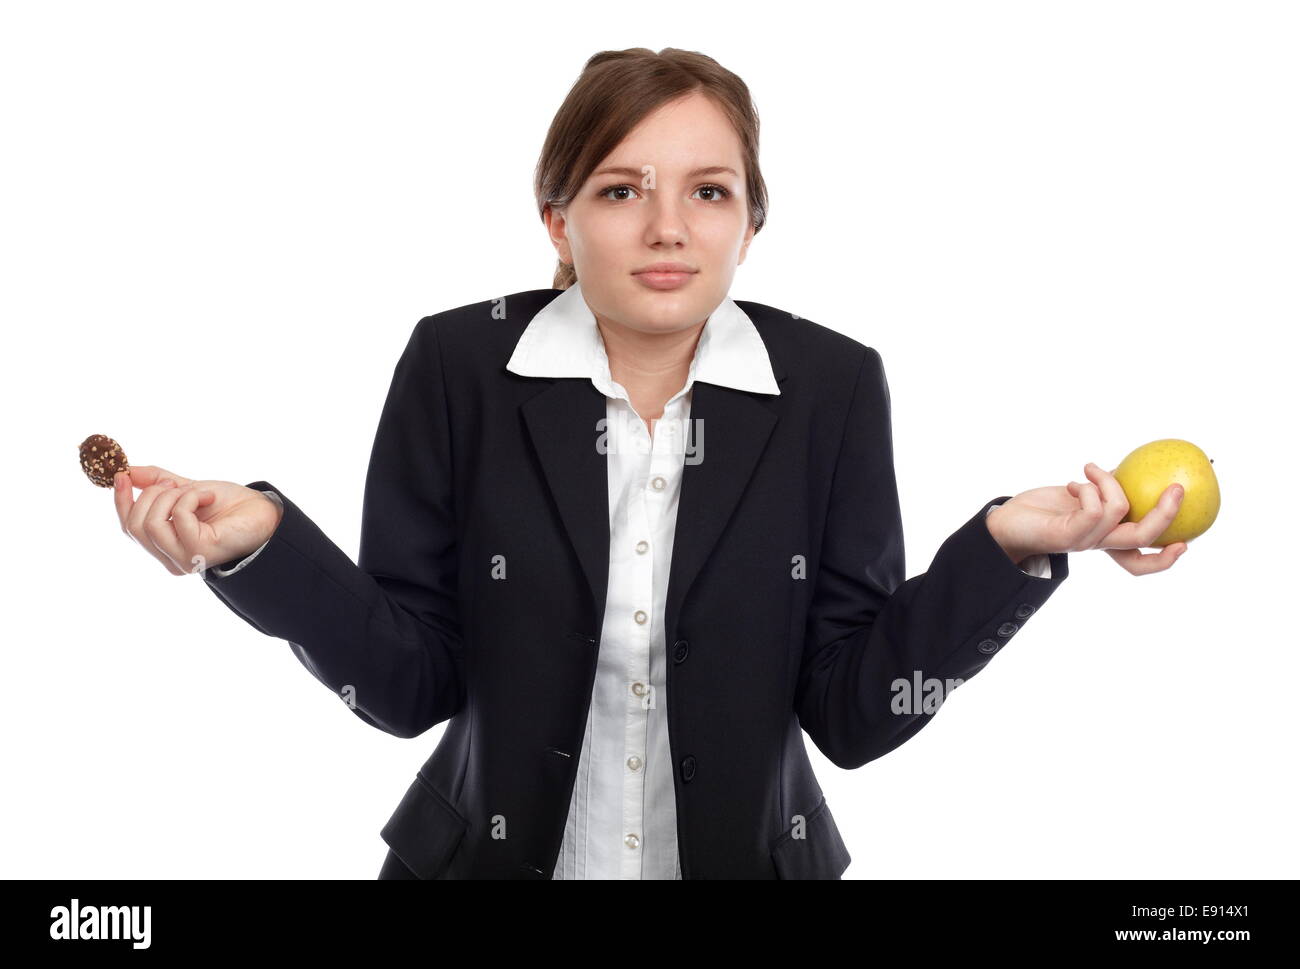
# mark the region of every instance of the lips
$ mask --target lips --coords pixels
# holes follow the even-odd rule
[[[687,271],[642,271],[634,274],[634,278],[648,288],[661,291],[677,289],[688,284],[695,277],[696,273]]]
[[[635,274],[650,273],[693,273],[697,271],[687,264],[676,261],[665,261],[646,266],[639,270],[635,271]]]

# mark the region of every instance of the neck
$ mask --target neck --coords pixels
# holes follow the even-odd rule
[[[656,419],[662,414],[663,406],[685,384],[700,336],[707,320],[683,330],[660,334],[647,334],[610,321],[596,314],[597,323],[610,365],[611,377],[626,389],[638,413],[646,420]]]

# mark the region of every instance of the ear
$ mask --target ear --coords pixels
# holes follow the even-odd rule
[[[755,234],[754,226],[750,223],[743,239],[738,261],[737,265],[743,264],[747,255],[749,246]]]
[[[543,211],[543,218],[546,224],[549,235],[561,262],[572,265],[573,261],[567,238],[567,226],[566,215],[563,209],[557,209],[547,202]]]

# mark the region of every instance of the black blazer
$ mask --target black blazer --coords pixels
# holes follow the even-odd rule
[[[561,290],[540,288],[497,299],[421,318],[397,364],[374,441],[365,488],[358,564],[354,564],[281,489],[262,479],[247,486],[281,494],[284,518],[261,554],[238,573],[203,578],[216,595],[260,632],[285,640],[301,662],[369,725],[407,739],[449,720],[443,736],[380,833],[392,852],[419,879],[550,878],[560,849],[593,685],[606,592],[609,535],[606,458],[595,445],[607,401],[588,379],[523,377],[505,369],[525,326]],[[887,753],[917,733],[934,714],[921,708],[894,712],[895,680],[971,678],[989,663],[1069,574],[1066,554],[1052,554],[1050,580],[1026,574],[997,545],[984,522],[992,497],[942,543],[928,570],[905,581],[904,539],[893,462],[889,392],[880,354],[845,335],[763,304],[740,300],[766,345],[781,392],[777,397],[696,382],[689,417],[704,423],[702,462],[684,467],[666,603],[667,707],[682,878],[839,878],[851,860],[807,757],[801,727],[834,765],[851,770]],[[496,556],[505,556],[507,580],[492,578]]]

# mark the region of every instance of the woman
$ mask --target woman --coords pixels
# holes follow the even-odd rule
[[[358,564],[353,564],[290,499],[268,482],[193,481],[154,466],[121,474],[115,499],[124,529],[178,576],[196,565],[215,594],[259,631],[287,641],[298,658],[366,723],[404,738],[449,720],[445,733],[381,833],[390,848],[380,878],[839,878],[850,859],[809,763],[801,730],[839,767],[854,768],[895,748],[923,727],[946,691],[978,672],[1068,575],[1066,552],[1102,547],[1134,575],[1167,569],[1182,547],[1144,557],[1139,551],[1167,527],[1178,506],[1172,489],[1142,522],[1123,524],[1125,497],[1112,475],[1088,464],[1086,482],[989,500],[943,544],[927,572],[906,581],[886,379],[878,352],[809,320],[726,295],[767,210],[755,111],[743,81],[700,53],[636,49],[594,55],[552,123],[535,175],[538,207],[560,259],[553,286],[454,309],[420,320],[395,370],[369,461]]]

